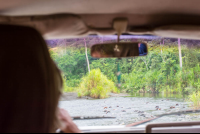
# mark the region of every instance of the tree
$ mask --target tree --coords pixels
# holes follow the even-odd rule
[[[180,66],[182,69],[182,56],[181,49],[180,38],[178,38],[178,42],[179,54]]]
[[[90,67],[88,58],[87,51],[87,47],[86,42],[84,37],[85,47],[85,53],[87,61],[88,69],[89,73],[90,71]]]

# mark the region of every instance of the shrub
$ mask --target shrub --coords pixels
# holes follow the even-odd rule
[[[188,101],[194,103],[190,106],[194,109],[200,109],[200,91],[196,92],[193,92],[190,96],[189,94]]]
[[[90,72],[87,76],[83,77],[79,86],[77,89],[78,95],[79,97],[84,96],[89,96],[94,98],[98,98],[100,99],[108,97],[108,93],[110,92],[117,93],[118,91],[117,87],[115,87],[115,85],[113,81],[109,80],[106,76],[101,73],[100,69],[94,69],[90,71]]]

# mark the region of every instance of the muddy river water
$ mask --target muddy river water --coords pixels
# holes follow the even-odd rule
[[[79,126],[99,126],[126,125],[143,120],[153,117],[157,115],[166,113],[173,112],[190,109],[189,104],[186,100],[187,96],[178,94],[175,95],[171,94],[166,95],[162,94],[135,94],[131,96],[127,95],[128,96],[113,96],[109,98],[105,99],[81,99],[63,100],[59,102],[59,107],[63,108],[67,110],[71,116],[113,116],[117,118],[111,119],[100,119],[80,120],[73,121]],[[193,121],[200,120],[200,114],[195,113],[191,114],[173,115],[162,117],[151,122],[166,122],[189,121]]]

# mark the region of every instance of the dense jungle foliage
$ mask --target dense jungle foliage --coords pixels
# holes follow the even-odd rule
[[[138,92],[155,92],[178,93],[190,93],[199,91],[200,87],[200,50],[198,47],[199,42],[185,40],[181,40],[181,45],[183,66],[181,69],[179,63],[179,59],[178,44],[177,39],[162,39],[155,39],[147,40],[137,39],[140,40],[145,41],[149,44],[148,48],[149,52],[147,56],[142,57],[124,58],[120,60],[121,80],[121,92],[133,93]],[[65,91],[68,92],[75,90],[83,83],[84,78],[88,75],[88,69],[86,60],[85,49],[84,45],[77,47],[72,46],[74,45],[62,45],[58,46],[59,45],[50,48],[50,52],[52,57],[57,64],[59,68],[63,71],[63,78],[65,81]],[[100,69],[101,71],[107,78],[117,84],[117,79],[116,75],[117,69],[117,59],[113,58],[96,59],[91,57],[89,48],[87,52],[90,65],[90,69]],[[124,39],[122,41],[130,42],[134,40],[128,39]],[[79,40],[77,44],[84,44]]]

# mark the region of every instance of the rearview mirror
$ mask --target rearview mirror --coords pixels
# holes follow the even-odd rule
[[[111,43],[101,44],[97,44],[93,46],[92,45],[91,52],[91,56],[95,58],[117,58],[130,57],[139,56],[143,56],[147,55],[148,51],[147,48],[147,44],[145,43],[137,42],[133,42],[131,43]]]

